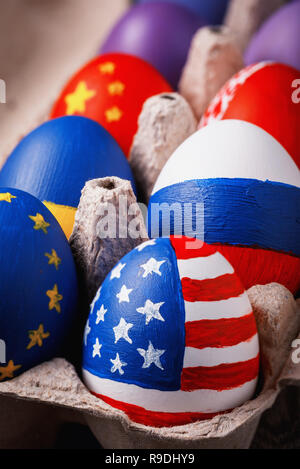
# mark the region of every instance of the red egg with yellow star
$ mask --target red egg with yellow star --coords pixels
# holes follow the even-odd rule
[[[158,71],[151,65],[139,58],[125,54],[116,53],[102,55],[90,62],[75,74],[63,89],[51,112],[51,118],[60,117],[66,115],[74,115],[85,116],[98,122],[115,138],[123,150],[128,157],[133,138],[137,130],[137,122],[144,103],[149,97],[160,93],[173,91],[171,87]]]
[[[55,218],[42,202],[28,193],[12,188],[0,187],[0,352],[0,382],[11,379],[30,368],[59,355],[66,339],[73,326],[77,308],[77,281],[75,265],[69,244],[61,228]]]

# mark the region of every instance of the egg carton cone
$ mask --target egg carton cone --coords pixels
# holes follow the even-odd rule
[[[57,358],[34,368],[11,381],[0,384],[0,448],[49,447],[53,443],[57,430],[62,422],[78,422],[87,424],[100,443],[106,449],[230,449],[249,449],[263,413],[272,406],[282,390],[292,386],[300,386],[300,366],[294,363],[290,345],[284,350],[279,350],[277,360],[280,365],[279,375],[266,386],[262,390],[257,397],[228,413],[209,420],[172,428],[152,428],[131,422],[125,414],[109,406],[89,393],[76,372],[74,366],[62,358]],[[269,304],[274,300],[274,287],[282,299],[284,294],[281,286],[275,284],[262,287],[253,287],[250,296],[258,298],[263,294]],[[299,310],[294,303],[294,310],[299,317]],[[281,305],[277,304],[277,310],[283,312]],[[259,307],[257,302],[253,308],[257,312]],[[261,315],[265,311],[261,303]]]
[[[123,256],[136,247],[149,239],[147,233],[144,222],[143,214],[132,189],[130,182],[116,177],[89,180],[83,189],[79,205],[76,213],[73,231],[69,241],[78,270],[81,286],[90,303],[91,303],[96,293],[106,276]],[[114,223],[112,227],[114,233],[108,233],[107,219],[109,213]],[[135,233],[129,233],[130,225],[134,221]]]

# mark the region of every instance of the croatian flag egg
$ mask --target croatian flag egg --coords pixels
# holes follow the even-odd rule
[[[209,418],[239,406],[252,397],[256,388],[259,365],[259,349],[256,323],[247,294],[233,268],[215,248],[195,239],[170,237],[172,238],[151,240],[139,246],[124,257],[106,278],[94,299],[84,333],[83,372],[84,381],[92,393],[110,405],[125,412],[131,420],[148,426],[163,427],[181,425]]]
[[[254,285],[279,282],[295,294],[300,286],[300,172],[292,158],[280,144],[270,135],[259,127],[244,121],[234,120],[223,120],[214,122],[200,130],[187,139],[174,153],[164,167],[155,185],[149,205],[149,231],[151,237],[173,234],[199,237],[209,244],[217,245],[219,250],[231,263],[247,289]],[[165,207],[169,207],[169,212],[165,212],[166,218],[160,212]]]
[[[60,352],[66,338],[73,326],[77,308],[77,282],[75,266],[70,247],[64,234],[54,216],[39,200],[27,193],[11,188],[0,187],[0,332],[0,382],[11,379],[30,368],[54,357]]]

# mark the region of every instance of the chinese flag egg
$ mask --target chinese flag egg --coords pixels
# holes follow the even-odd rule
[[[49,210],[37,199],[28,193],[11,188],[0,187],[0,304],[0,382],[14,377],[30,368],[54,357],[59,353],[66,337],[73,325],[77,308],[77,282],[75,266],[68,242],[59,224]]]
[[[126,413],[133,422],[155,427],[171,427],[208,419],[237,407],[253,397],[256,387],[259,368],[259,348],[256,324],[249,299],[242,284],[230,263],[214,248],[194,238],[170,238],[151,240],[139,246],[124,257],[105,279],[92,304],[83,339],[83,380],[94,395],[108,404]]]
[[[277,63],[261,62],[245,68],[228,81],[213,100],[204,115],[200,123],[201,128],[215,120],[228,119],[240,119],[255,124],[269,133],[284,147],[300,168],[300,108],[297,100],[292,98],[296,90],[292,87],[299,78],[299,71],[289,66]]]
[[[172,91],[171,87],[167,82],[151,65],[136,57],[124,54],[115,53],[102,55],[89,63],[76,73],[67,84],[53,107],[51,114],[52,118],[68,115],[81,115],[97,121],[116,139],[126,156],[128,156],[132,141],[137,129],[137,120],[146,99],[156,94]]]
[[[0,186],[9,186],[29,192],[43,202],[50,209],[61,225],[67,237],[71,235],[74,223],[76,210],[78,206],[83,187],[88,180],[110,176],[116,176],[130,181],[135,189],[134,180],[127,159],[114,138],[100,125],[93,120],[77,116],[68,116],[47,121],[25,137],[17,146],[9,157],[0,173]]]

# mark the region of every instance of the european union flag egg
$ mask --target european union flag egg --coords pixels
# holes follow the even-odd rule
[[[46,122],[29,134],[19,143],[6,162],[0,173],[0,186],[8,186],[28,192],[44,202],[60,223],[67,237],[71,235],[74,223],[76,210],[81,196],[81,192],[87,180],[109,176],[116,176],[130,181],[134,187],[134,180],[128,163],[122,151],[116,141],[101,125],[87,118],[76,116],[68,116]]]
[[[93,394],[112,406],[123,411],[135,422],[156,427],[176,426],[210,418],[240,405],[252,397],[256,387],[259,365],[259,347],[255,320],[248,297],[233,268],[215,248],[195,239],[172,237],[168,239],[150,240],[126,255],[108,275],[94,299],[84,333],[83,372],[84,381]]]
[[[0,382],[14,377],[32,367],[55,356],[59,351],[64,339],[69,331],[77,309],[77,282],[74,262],[68,242],[57,221],[46,207],[38,200],[25,192],[10,188],[0,187],[0,316]]]
[[[295,294],[300,286],[300,172],[292,158],[278,141],[258,126],[239,120],[225,120],[214,122],[200,130],[187,139],[173,154],[164,167],[155,185],[149,206],[149,228],[151,237],[174,234],[199,237],[209,244],[216,245],[233,266],[247,289],[254,285],[279,282]],[[165,207],[170,208],[169,212],[162,212]]]

